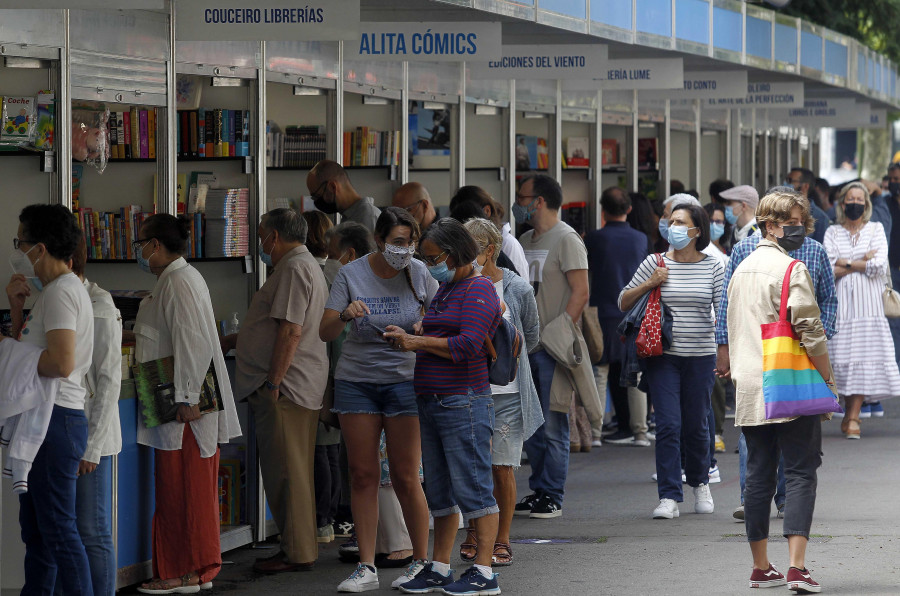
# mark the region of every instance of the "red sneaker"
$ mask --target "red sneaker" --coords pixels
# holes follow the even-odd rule
[[[785,576],[776,570],[770,562],[769,568],[765,570],[754,568],[751,575],[750,584],[750,588],[768,588],[782,586],[786,584]]]
[[[806,569],[801,570],[795,567],[790,567],[788,572],[787,579],[788,588],[798,594],[817,593],[821,592],[821,586],[811,578],[809,571]]]

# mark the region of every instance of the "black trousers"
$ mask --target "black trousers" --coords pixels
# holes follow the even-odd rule
[[[747,444],[747,469],[744,496],[745,525],[748,541],[753,542],[768,538],[771,503],[776,491],[779,456],[783,454],[786,489],[783,529],[783,536],[798,535],[809,537],[816,497],[817,483],[817,470],[822,461],[821,442],[821,418],[817,415],[801,417],[790,422],[741,427]]]
[[[322,527],[333,522],[340,502],[341,492],[341,476],[339,466],[339,444],[332,445],[316,445],[315,450],[314,472],[315,480],[316,514],[317,527]]]

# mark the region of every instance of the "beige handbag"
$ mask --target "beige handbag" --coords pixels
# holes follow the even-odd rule
[[[584,309],[582,317],[582,330],[585,341],[587,345],[591,364],[597,365],[602,359],[604,347],[602,330],[599,323],[597,306],[589,306]]]
[[[884,313],[887,318],[900,318],[900,295],[897,291],[893,290],[891,281],[890,272],[888,272],[885,277],[885,288],[883,291],[883,301]]]

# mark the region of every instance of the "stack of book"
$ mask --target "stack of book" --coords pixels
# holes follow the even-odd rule
[[[343,159],[343,165],[352,167],[377,166],[398,166],[400,158],[400,131],[377,131],[371,130],[367,127],[357,127],[355,131],[344,132]]]
[[[78,224],[85,236],[87,247],[87,258],[92,259],[135,259],[132,249],[132,242],[137,239],[137,235],[144,220],[152,214],[143,212],[141,205],[129,205],[121,208],[118,212],[96,212],[89,208],[82,208],[76,209],[75,213]]]
[[[267,139],[266,162],[267,167],[304,169],[311,168],[319,161],[326,158],[326,138],[324,126],[287,126],[282,133],[277,126],[267,122]]]
[[[110,112],[110,117],[107,123],[110,147],[110,159],[156,159],[156,113],[154,109],[144,110],[132,107],[129,111]]]
[[[178,111],[177,157],[183,159],[221,157],[240,157],[249,155],[250,133],[250,114],[248,110],[235,110],[201,108],[197,110],[182,110]]]
[[[249,188],[236,188],[234,189],[209,189],[206,196],[205,205],[205,221],[204,256],[211,258],[230,257],[239,257],[249,254],[249,227],[248,223],[249,201]]]

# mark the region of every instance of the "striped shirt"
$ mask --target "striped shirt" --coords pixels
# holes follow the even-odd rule
[[[501,314],[498,296],[490,279],[483,276],[474,276],[455,283],[445,283],[441,285],[434,297],[423,321],[424,336],[447,338],[451,360],[447,359],[423,350],[417,352],[414,380],[416,394],[466,394],[470,388],[476,394],[490,394],[490,388],[486,356],[484,346],[486,337],[493,335],[499,325]]]
[[[820,318],[827,338],[831,339],[836,332],[836,321],[838,302],[832,266],[825,248],[818,242],[807,236],[799,249],[787,253],[790,257],[802,261],[807,268],[814,284],[817,302],[821,312]],[[716,336],[716,344],[725,345],[729,343],[727,324],[727,315],[728,303],[727,290],[734,271],[757,247],[762,237],[758,231],[736,245],[733,249],[730,260],[726,266],[722,297],[717,311]]]
[[[854,237],[842,225],[832,225],[825,233],[824,246],[832,267],[838,259],[863,260],[868,251],[876,251],[875,256],[866,262],[866,273],[855,272],[846,275],[835,283],[839,302],[838,319],[842,324],[870,317],[884,318],[882,293],[885,287],[885,277],[888,266],[888,245],[882,224],[870,221],[865,224]],[[860,345],[858,353],[865,353],[865,345]]]
[[[661,285],[661,299],[673,320],[673,342],[665,354],[687,357],[712,355],[716,353],[714,312],[712,308],[718,307],[723,288],[724,272],[719,260],[704,254],[704,259],[695,263],[680,263],[664,257],[665,264],[669,271],[667,281]],[[622,292],[633,289],[649,279],[657,267],[656,255],[652,254],[643,261],[629,283]]]

